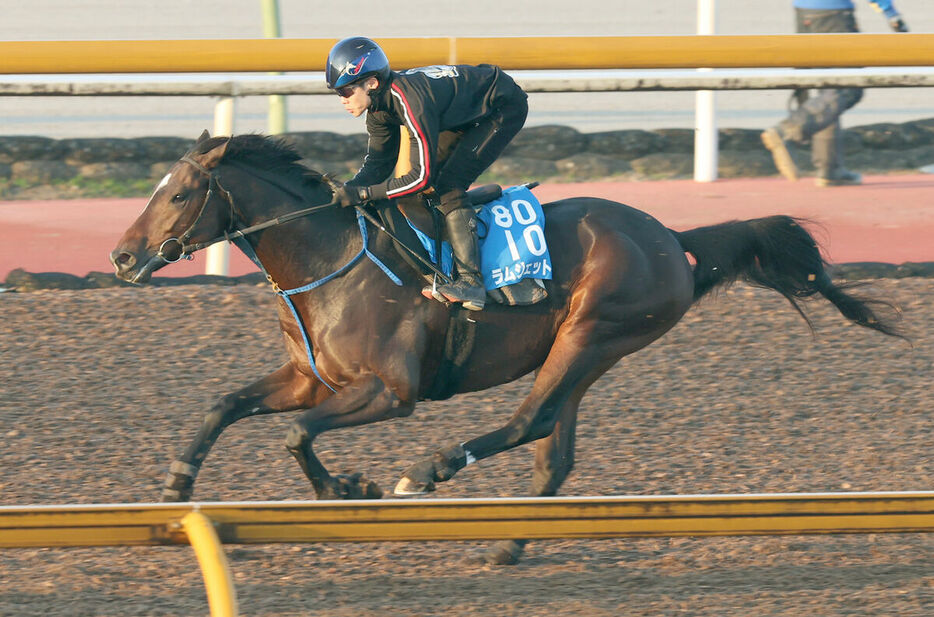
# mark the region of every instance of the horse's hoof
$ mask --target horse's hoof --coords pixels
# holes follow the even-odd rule
[[[452,478],[456,472],[466,466],[466,454],[461,444],[455,444],[435,452],[431,457],[412,464],[404,473],[402,478],[397,484],[394,490],[395,495],[422,495],[435,489],[435,482],[443,482]]]
[[[413,496],[424,495],[433,490],[435,490],[433,484],[427,484],[416,482],[404,476],[396,485],[393,492],[397,496]]]
[[[383,496],[383,491],[376,482],[372,481],[366,480],[361,489],[360,494],[362,499],[381,499]]]
[[[165,480],[161,498],[163,502],[186,502],[190,500],[193,493],[193,488],[196,476],[199,468],[181,461],[176,461],[171,464]]]
[[[464,560],[468,565],[479,566],[494,566],[515,565],[518,563],[523,552],[523,547],[514,541],[509,540],[498,543],[487,549],[468,555]]]
[[[394,490],[394,495],[407,496],[422,495],[435,490],[436,471],[434,461],[430,459],[426,459],[413,464],[405,471],[403,476],[397,484]]]
[[[379,499],[383,497],[383,492],[376,482],[369,480],[363,473],[359,472],[351,475],[341,475],[337,476],[338,482],[340,483],[344,499]]]
[[[166,488],[162,490],[161,498],[161,502],[165,503],[184,502],[190,501],[191,493],[189,492]]]
[[[343,500],[360,499],[382,499],[383,492],[376,482],[369,480],[361,473],[355,473],[351,475],[340,475],[334,476],[324,489],[317,496],[318,500],[339,499]]]

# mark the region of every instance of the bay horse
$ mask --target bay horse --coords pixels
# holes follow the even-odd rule
[[[205,132],[156,187],[144,211],[127,230],[110,256],[118,278],[142,284],[158,269],[216,241],[233,240],[261,266],[279,294],[278,314],[290,358],[277,371],[219,400],[206,415],[195,438],[170,468],[162,497],[167,501],[190,500],[196,477],[211,447],[225,428],[242,418],[304,409],[287,431],[286,445],[310,481],[318,499],[379,498],[383,491],[362,474],[332,476],[315,454],[312,442],[325,431],[411,415],[417,402],[493,387],[536,372],[531,391],[503,427],[440,448],[430,457],[410,465],[394,489],[398,495],[425,494],[469,464],[537,439],[531,493],[536,496],[554,496],[574,465],[576,413],[587,388],[621,358],[650,344],[672,328],[698,299],[714,289],[741,280],[778,291],[806,319],[798,301],[822,295],[854,323],[890,336],[901,336],[888,303],[856,296],[830,279],[816,242],[797,220],[783,215],[720,224],[680,232],[672,231],[646,213],[617,202],[580,196],[545,204],[547,242],[552,259],[553,279],[545,282],[548,298],[534,305],[505,307],[491,304],[478,313],[422,297],[423,278],[394,249],[391,239],[352,209],[336,206],[328,179],[300,165],[298,152],[278,140],[258,135],[212,138]],[[488,563],[515,563],[525,541],[505,541],[494,546],[481,558]]]

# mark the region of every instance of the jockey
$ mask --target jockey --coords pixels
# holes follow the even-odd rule
[[[436,288],[444,297],[471,310],[482,310],[487,295],[479,269],[475,214],[466,197],[466,190],[497,158],[524,124],[528,111],[527,94],[498,67],[490,65],[431,66],[399,72],[391,71],[386,55],[374,41],[363,37],[351,37],[340,41],[332,49],[327,60],[326,85],[337,92],[345,109],[355,118],[366,112],[366,126],[369,138],[367,151],[362,167],[338,194],[343,206],[356,205],[372,199],[397,198],[432,189],[441,198],[438,208],[444,215],[446,233],[453,250],[458,273],[454,282]],[[400,177],[392,177],[400,151],[400,129],[405,126],[408,134],[410,170]],[[457,139],[445,160],[439,164],[439,146],[451,137]],[[430,287],[422,293],[430,297]]]

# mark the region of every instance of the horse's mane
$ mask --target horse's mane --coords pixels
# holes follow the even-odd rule
[[[231,137],[226,152],[222,158],[222,162],[238,162],[262,170],[281,175],[300,184],[321,184],[324,180],[322,174],[301,164],[302,157],[291,143],[280,137],[251,134],[244,134]],[[228,137],[213,137],[194,145],[193,154],[202,154],[221,144]]]

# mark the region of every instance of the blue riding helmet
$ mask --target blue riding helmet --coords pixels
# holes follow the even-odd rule
[[[349,37],[340,41],[332,48],[327,59],[326,84],[329,89],[337,89],[361,80],[372,75],[378,77],[381,88],[386,82],[390,73],[389,61],[382,49],[373,40],[363,37]]]

